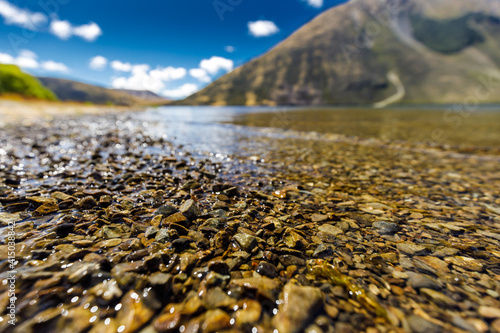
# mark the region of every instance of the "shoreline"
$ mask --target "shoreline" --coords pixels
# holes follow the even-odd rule
[[[0,97],[0,128],[9,125],[20,125],[27,126],[37,124],[39,121],[48,122],[58,117],[63,116],[92,115],[100,115],[114,113],[133,111],[139,111],[148,108],[143,106],[115,106],[93,105],[87,105],[79,103],[65,102],[58,102],[27,100],[19,100]]]

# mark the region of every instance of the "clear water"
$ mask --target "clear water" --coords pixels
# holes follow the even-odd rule
[[[192,152],[201,151],[224,155],[231,154],[247,149],[251,146],[258,151],[259,147],[259,140],[251,140],[257,136],[263,136],[280,138],[301,136],[319,138],[326,135],[339,135],[351,138],[378,139],[390,142],[397,141],[435,145],[471,146],[477,148],[500,148],[500,107],[486,107],[468,112],[444,107],[440,108],[432,107],[388,109],[379,110],[360,108],[319,108],[306,110],[298,108],[270,107],[159,107],[132,114],[130,119],[136,126],[141,124],[147,128],[148,134],[160,135]]]

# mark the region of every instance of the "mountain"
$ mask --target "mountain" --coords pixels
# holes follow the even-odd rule
[[[352,0],[345,4],[327,10],[267,53],[234,70],[178,104],[211,105],[367,105],[384,106],[394,103],[408,104],[413,103],[445,104],[452,103],[500,103],[500,94],[493,91],[494,82],[500,81],[500,0]]]
[[[155,103],[162,104],[163,104],[170,101],[150,91],[129,90],[127,89],[116,89],[114,90],[134,97],[144,102],[149,102],[153,104]]]
[[[18,67],[14,65],[10,65],[0,64],[0,95],[5,94],[14,94],[29,98],[54,101],[58,99],[57,98],[54,93],[42,85],[42,83],[34,77],[24,72]]]
[[[43,78],[38,78],[43,84],[54,92],[61,101],[90,102],[96,104],[109,104],[126,106],[141,105],[166,104],[169,101],[151,92],[146,91],[118,90],[110,89],[68,80],[52,78]]]

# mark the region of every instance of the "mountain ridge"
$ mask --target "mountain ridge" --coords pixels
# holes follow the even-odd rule
[[[500,47],[500,6],[498,1],[484,0],[475,2],[463,0],[418,1],[414,0],[396,1],[381,0],[375,1],[352,0],[347,3],[327,10],[260,57],[254,59],[177,104],[216,105],[344,105],[378,104],[400,94],[402,90],[393,83],[399,80],[404,88],[404,95],[390,103],[417,104],[446,104],[463,102],[465,97],[472,95],[484,76],[492,75],[500,77],[500,59],[498,55]],[[500,99],[494,93],[480,99],[481,103],[498,103]]]
[[[147,91],[123,90],[111,89],[84,83],[70,80],[44,77],[37,78],[48,88],[62,101],[67,101],[100,104],[109,104],[121,106],[147,105],[166,104],[170,101],[151,92]]]

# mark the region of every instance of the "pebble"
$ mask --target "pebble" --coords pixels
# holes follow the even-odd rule
[[[149,281],[152,286],[157,286],[162,287],[162,288],[167,290],[169,289],[172,282],[173,276],[170,274],[159,272],[155,272],[149,276]]]
[[[272,264],[265,261],[261,261],[257,267],[256,270],[256,272],[262,275],[270,278],[274,278],[277,276],[277,272],[276,267]]]
[[[408,322],[413,333],[440,333],[443,331],[442,327],[431,322],[419,316],[413,315],[412,315],[408,318]]]
[[[426,252],[426,247],[421,245],[418,245],[410,242],[406,242],[404,243],[398,243],[397,246],[398,250],[403,253],[411,255],[418,255],[422,254]]]
[[[406,273],[409,277],[409,284],[415,289],[425,288],[435,290],[439,290],[441,289],[439,285],[435,280],[428,276],[421,274],[410,272]]]
[[[184,226],[188,226],[188,219],[183,213],[179,212],[178,213],[174,213],[170,215],[162,220],[162,226],[165,226],[172,223],[179,224]]]
[[[425,296],[430,300],[437,305],[441,307],[452,307],[456,306],[456,302],[449,297],[435,290],[425,288],[421,288],[420,290],[421,294]]]
[[[250,277],[252,278],[235,279],[231,279],[229,287],[234,286],[254,291],[259,295],[266,298],[270,300],[275,300],[277,295],[279,292],[281,284],[278,280],[265,277]]]
[[[202,332],[207,333],[219,332],[223,330],[227,329],[231,327],[231,317],[225,312],[219,309],[211,310],[207,311],[205,318],[206,318],[202,326]]]
[[[10,223],[21,221],[20,213],[15,213],[13,214],[5,212],[0,212],[0,226],[6,226]]]
[[[134,332],[140,328],[150,320],[154,316],[155,311],[146,305],[144,300],[141,296],[142,293],[132,290],[123,296],[121,302],[122,306],[118,313],[116,318],[118,323],[124,329],[120,331],[124,333],[129,333]]]
[[[165,217],[167,217],[173,214],[178,212],[178,209],[175,207],[171,205],[167,204],[160,207],[156,210],[155,215],[162,215]]]
[[[448,265],[449,264],[444,261],[438,258],[430,256],[426,256],[424,257],[414,257],[413,262],[417,265],[421,264],[420,265],[421,268],[427,270],[432,271],[433,274],[442,275],[449,273]]]
[[[200,187],[201,187],[200,183],[199,183],[195,180],[190,180],[183,184],[183,187],[182,185],[181,190],[187,191],[199,188]]]
[[[220,286],[214,287],[215,284],[207,284],[213,286],[207,292],[203,294],[203,305],[208,309],[227,308],[231,308],[235,303],[235,299],[227,295],[225,291],[223,291]]]
[[[477,333],[479,333],[478,332],[474,326],[463,318],[457,315],[453,317],[451,323],[456,326],[468,332]]]
[[[159,230],[156,226],[151,226],[147,228],[145,232],[145,237],[147,238],[151,238],[155,237],[155,236]]]
[[[239,233],[233,236],[236,242],[240,245],[243,250],[247,251],[251,251],[257,244],[256,238],[254,236],[243,233]]]
[[[377,231],[381,234],[385,234],[392,235],[399,231],[400,229],[399,225],[395,223],[382,221],[377,221],[372,224],[373,227],[377,229]]]
[[[201,214],[201,213],[196,203],[191,199],[189,199],[182,204],[179,211],[189,218],[193,220]]]
[[[245,324],[253,324],[258,322],[261,316],[262,311],[262,307],[260,303],[254,300],[245,300],[241,309],[236,311],[235,315],[236,325],[241,326]]]
[[[336,236],[344,233],[345,232],[341,229],[335,226],[328,224],[323,224],[317,229],[321,232],[327,233]]]
[[[500,319],[498,319],[492,322],[491,327],[497,332],[495,333],[500,333]]]
[[[36,209],[33,214],[36,216],[42,216],[50,214],[58,211],[59,210],[59,206],[56,203],[50,202],[46,203],[45,203]]]
[[[320,244],[316,249],[313,254],[313,257],[318,258],[327,258],[332,256],[334,252],[333,248],[331,245],[327,244]]]
[[[314,222],[322,222],[328,220],[328,216],[323,214],[318,214],[316,213],[311,215],[311,221]]]
[[[491,319],[496,319],[500,318],[500,308],[496,307],[484,306],[480,306],[478,310],[479,315],[484,318]]]
[[[161,333],[174,332],[178,331],[178,330],[181,325],[181,315],[179,311],[175,311],[174,313],[166,313],[162,314],[156,318],[153,325],[156,331]]]
[[[292,255],[280,255],[279,258],[280,263],[284,266],[286,267],[291,266],[305,266],[306,262],[305,260],[296,256]]]
[[[95,199],[91,196],[88,196],[84,198],[77,201],[75,205],[78,208],[86,210],[91,209],[96,206],[97,206],[97,203]]]
[[[303,249],[304,248],[308,245],[308,243],[304,238],[304,237],[294,230],[288,227],[284,235],[284,239],[285,245],[289,248]]]
[[[273,324],[279,332],[300,333],[310,324],[313,317],[321,308],[323,304],[323,293],[318,288],[298,286],[291,283],[288,283],[283,290],[283,298],[282,303],[279,308],[279,313],[273,319]]]
[[[457,256],[453,257],[448,257],[444,259],[445,262],[458,266],[471,271],[475,271],[479,272],[483,270],[483,266],[480,262],[475,259],[468,257],[460,256]]]

